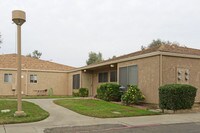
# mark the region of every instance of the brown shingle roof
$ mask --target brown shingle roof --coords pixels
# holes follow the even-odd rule
[[[61,71],[65,71],[73,69],[74,67],[64,65],[55,63],[49,61],[45,61],[40,59],[37,59],[30,57],[23,56],[21,57],[22,61],[22,69],[26,69],[43,70],[48,70]],[[0,55],[0,68],[9,68],[13,69],[12,68],[16,69],[17,67],[17,54],[3,54],[5,55]]]
[[[198,49],[191,48],[178,46],[170,45],[162,45],[159,47],[159,51],[166,52],[177,53],[181,54],[194,55],[199,55],[200,57],[200,50]]]
[[[136,56],[150,53],[158,51],[165,52],[176,53],[183,54],[192,55],[196,55],[200,56],[200,50],[198,49],[189,48],[185,47],[170,45],[163,45],[159,46],[143,50],[128,54],[124,55],[111,59],[107,60],[97,63],[91,64],[91,66],[94,65],[103,63],[107,62],[116,61],[118,60],[127,58]]]

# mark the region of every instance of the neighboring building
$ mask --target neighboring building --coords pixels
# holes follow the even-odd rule
[[[68,82],[67,71],[73,69],[73,67],[63,65],[47,61],[45,61],[38,59],[34,59],[36,58],[22,56],[22,94],[27,95],[43,95],[47,94],[49,90],[53,90],[53,94],[56,95],[66,95],[68,94],[67,90]],[[4,55],[0,55],[0,95],[14,95],[18,92],[16,92],[17,64],[17,55],[15,54],[6,54]]]
[[[138,85],[142,92],[145,96],[147,103],[158,103],[159,99],[158,92],[159,87],[166,84],[173,83],[190,84],[200,89],[200,50],[183,47],[172,46],[168,46],[162,45],[163,46],[156,47],[149,49],[129,54],[122,56],[109,60],[83,67],[71,70],[68,74],[68,91],[71,96],[73,90],[83,87],[88,88],[90,96],[95,96],[97,88],[101,83],[110,82],[114,82],[118,83],[123,86],[131,85],[133,84]],[[200,102],[200,90],[198,90],[196,100],[196,102]]]

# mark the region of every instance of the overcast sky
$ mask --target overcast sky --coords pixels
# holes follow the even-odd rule
[[[180,43],[189,47],[200,49],[200,0],[39,0],[0,0],[0,31],[2,35],[3,43],[0,50],[0,54],[16,53],[16,25],[12,24],[11,15],[12,10],[18,9],[26,11],[27,21],[22,27],[22,54],[26,55],[36,50],[42,51],[42,59],[77,67],[86,65],[85,61],[88,59],[89,51],[101,52],[105,60],[114,55],[118,56],[140,50],[141,45],[147,45],[154,39],[159,38],[163,40],[175,41]]]

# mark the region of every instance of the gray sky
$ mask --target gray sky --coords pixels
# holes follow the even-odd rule
[[[27,17],[27,22],[22,27],[22,54],[28,54],[35,50],[38,50],[43,53],[42,59],[47,60],[51,60],[58,63],[79,67],[85,65],[85,62],[88,58],[89,51],[101,52],[105,60],[114,55],[118,56],[140,50],[141,45],[147,45],[154,39],[159,38],[163,40],[175,41],[180,43],[189,47],[200,49],[200,0],[40,0],[0,0],[0,30],[3,40],[2,48],[0,50],[0,54],[16,53],[16,25],[12,24],[11,15],[12,10],[18,9],[26,11]]]

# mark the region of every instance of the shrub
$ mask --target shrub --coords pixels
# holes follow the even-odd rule
[[[72,93],[73,97],[79,97],[79,89],[73,89],[73,95]]]
[[[143,101],[144,101],[145,97],[144,96],[140,90],[137,85],[131,85],[127,88],[129,89],[124,93],[124,96],[123,94],[121,99],[123,104],[124,103],[125,105],[134,104],[138,104]]]
[[[89,93],[88,89],[86,88],[80,88],[79,91],[79,96],[82,97],[88,97]]]
[[[47,91],[48,95],[48,96],[52,96],[53,94],[53,88],[48,89],[48,93]]]
[[[115,83],[104,83],[106,84],[101,84],[99,88],[97,90],[97,98],[107,101],[120,101],[122,93],[119,89],[120,85],[119,85]]]
[[[165,109],[173,110],[175,111],[181,109],[191,109],[194,103],[196,95],[197,88],[194,87],[190,85],[180,84],[170,84],[162,86],[159,89],[159,107],[164,110]]]

